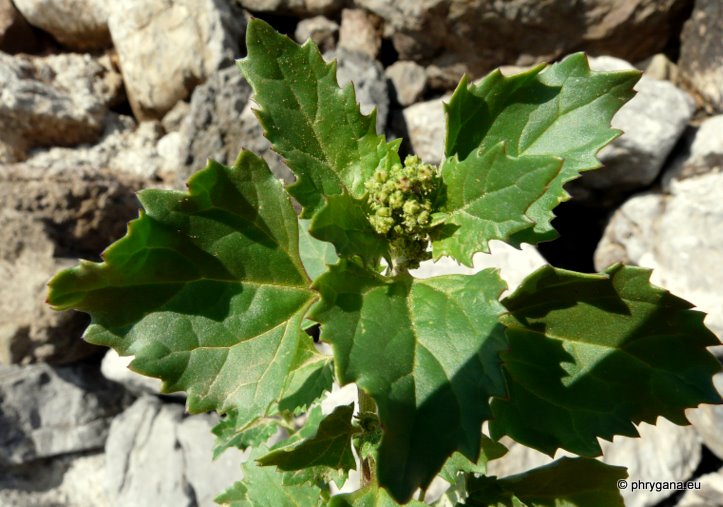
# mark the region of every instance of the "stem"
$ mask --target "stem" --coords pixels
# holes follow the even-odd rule
[[[368,459],[362,459],[361,464],[361,471],[360,486],[363,488],[373,483],[375,479],[375,464],[372,460]],[[357,386],[359,406],[359,412],[363,413],[367,412],[376,413],[376,405],[373,399],[364,391]]]

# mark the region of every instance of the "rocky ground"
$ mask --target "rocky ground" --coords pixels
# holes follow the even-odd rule
[[[434,163],[441,159],[443,142],[443,102],[464,72],[477,79],[500,64],[507,72],[584,49],[596,69],[638,68],[645,71],[636,96],[612,121],[626,133],[599,154],[607,168],[587,174],[567,188],[576,199],[558,208],[559,241],[519,251],[494,243],[492,256],[477,255],[476,266],[498,265],[512,287],[542,262],[589,272],[619,261],[654,268],[653,280],[708,312],[707,325],[723,338],[723,18],[720,0],[592,0],[584,2],[515,0],[162,0],[0,0],[0,279],[0,506],[211,506],[213,495],[239,478],[240,453],[228,452],[211,462],[213,415],[187,417],[181,396],[159,396],[156,382],[130,374],[116,355],[85,344],[79,337],[88,320],[83,314],[53,312],[43,303],[48,277],[80,257],[97,260],[104,246],[124,233],[126,222],[136,215],[135,191],[146,186],[178,187],[210,157],[229,164],[243,147],[264,155],[279,178],[293,179],[280,158],[271,152],[251,109],[250,89],[232,63],[244,53],[243,36],[248,15],[261,17],[300,42],[312,38],[329,59],[337,58],[339,82],[354,82],[363,111],[377,107],[378,127],[390,137],[405,137],[404,149]],[[723,507],[723,407],[703,407],[689,412],[692,426],[678,427],[664,421],[640,428],[642,439],[617,439],[607,446],[605,461],[628,466],[632,480],[701,480],[702,490],[687,492],[625,492],[628,506]],[[549,458],[515,447],[508,457],[493,464],[493,474],[513,473]],[[460,268],[444,263],[421,268],[422,276]],[[723,392],[723,374],[716,382]]]

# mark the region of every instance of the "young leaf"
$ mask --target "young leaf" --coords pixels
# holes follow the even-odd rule
[[[601,167],[595,153],[619,135],[620,131],[610,128],[610,120],[618,109],[634,95],[632,88],[641,75],[638,71],[592,72],[584,54],[578,52],[549,67],[541,65],[521,74],[505,77],[496,69],[476,85],[470,85],[463,79],[446,107],[447,123],[446,156],[457,155],[461,161],[480,148],[488,149],[505,140],[509,156],[550,155],[564,159],[561,171],[527,213],[535,224],[534,228],[519,231],[509,242],[516,245],[522,242],[534,243],[554,239],[556,233],[550,224],[553,208],[570,197],[563,189],[563,184],[578,177],[580,172]]]
[[[393,499],[384,489],[373,484],[364,488],[351,493],[333,496],[328,504],[328,507],[399,507],[400,504]],[[413,500],[403,505],[409,507],[426,507],[425,503]]]
[[[57,309],[74,308],[91,314],[92,321],[84,336],[89,342],[114,348],[122,355],[136,355],[130,367],[143,374],[163,379],[164,392],[187,390],[189,411],[236,410],[240,425],[267,414],[271,405],[283,396],[288,377],[298,365],[299,347],[311,339],[302,332],[299,325],[314,295],[298,254],[297,217],[279,181],[273,176],[263,160],[245,151],[231,168],[213,162],[190,179],[188,193],[159,190],[142,191],[139,197],[146,211],[130,224],[127,235],[106,250],[102,264],[83,261],[77,266],[59,273],[50,283],[49,302]]]
[[[326,270],[328,265],[335,264],[338,260],[334,247],[328,242],[317,239],[309,233],[309,228],[311,224],[311,220],[305,219],[299,219],[299,246],[300,256],[306,271],[310,279],[314,280]]]
[[[548,465],[520,474],[500,479],[482,476],[478,477],[469,476],[467,484],[469,496],[464,504],[477,507],[516,507],[520,506],[533,507],[625,507],[618,486],[618,481],[627,477],[626,468],[607,465],[594,459],[564,457]]]
[[[397,501],[407,501],[418,487],[426,487],[452,453],[457,450],[475,462],[480,451],[481,423],[490,416],[487,398],[504,393],[504,383],[497,352],[507,346],[497,320],[503,309],[497,300],[505,285],[494,270],[485,270],[471,276],[457,275],[415,280],[408,276],[388,279],[342,261],[317,280],[315,286],[322,295],[321,301],[311,310],[310,318],[322,323],[322,339],[333,345],[337,378],[341,384],[355,382],[375,399],[384,431],[378,453],[377,474],[380,485],[387,488]]]
[[[702,403],[721,403],[710,378],[721,368],[718,362],[706,349],[719,341],[703,324],[703,313],[691,310],[690,304],[649,283],[650,270],[614,265],[601,274],[581,274],[545,266],[529,276],[514,293],[502,302],[509,312],[502,319],[511,348],[502,355],[508,379],[509,399],[495,399],[492,404],[495,416],[489,426],[494,439],[506,434],[521,443],[552,455],[559,447],[586,456],[600,455],[597,436],[611,441],[615,434],[638,436],[633,424],[643,421],[653,423],[659,415],[679,424],[688,424],[683,411]]]
[[[312,434],[297,441],[285,442],[257,460],[260,465],[265,466],[276,465],[280,470],[289,471],[321,466],[337,470],[349,471],[356,466],[351,444],[351,436],[359,431],[352,425],[353,405],[337,407],[331,414],[320,420],[310,420],[304,428]]]
[[[504,141],[484,150],[474,150],[462,162],[455,156],[448,158],[442,166],[441,173],[446,189],[446,198],[442,211],[446,213],[443,224],[433,231],[432,242],[434,259],[448,255],[465,265],[472,267],[472,257],[477,251],[489,252],[488,241],[493,239],[508,240],[512,234],[533,226],[533,220],[526,215],[529,208],[545,191],[551,180],[559,174],[562,160],[552,156],[529,156],[517,158],[508,156]]]
[[[505,446],[491,439],[483,434],[481,440],[481,445],[479,457],[477,461],[473,462],[459,452],[455,452],[445,463],[439,475],[443,479],[452,484],[456,481],[457,477],[460,473],[466,473],[485,474],[488,461],[500,458],[506,454],[508,450]]]
[[[262,21],[253,18],[246,27],[248,55],[237,63],[255,93],[255,100],[260,107],[257,114],[267,137],[297,177],[297,182],[288,189],[303,207],[302,217],[310,218],[323,206],[325,197],[347,193],[358,200],[365,194],[364,184],[385,156],[398,150],[399,141],[387,143],[384,136],[376,133],[376,111],[367,116],[361,115],[351,83],[340,90],[336,77],[336,63],[326,64],[315,45],[309,41],[301,47]]]
[[[276,420],[272,418],[260,418],[255,420],[250,424],[243,425],[238,422],[238,413],[235,409],[231,409],[224,416],[214,427],[212,431],[216,438],[213,451],[214,459],[221,455],[228,448],[237,448],[243,450],[249,447],[260,445],[268,440],[278,430],[278,424]]]

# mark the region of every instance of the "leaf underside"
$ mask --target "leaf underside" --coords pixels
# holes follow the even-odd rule
[[[711,381],[712,376],[721,369],[719,363],[706,349],[719,341],[703,324],[704,314],[690,309],[692,305],[649,283],[650,270],[614,265],[601,274],[581,274],[545,266],[529,276],[511,296],[503,300],[508,312],[501,320],[505,328],[510,348],[501,355],[508,380],[509,398],[493,400],[492,406],[495,416],[489,425],[493,439],[507,434],[520,443],[552,455],[559,447],[586,457],[600,455],[598,437],[611,440],[614,435],[638,436],[634,424],[644,421],[653,424],[659,415],[681,425],[688,424],[684,410],[702,403],[720,403],[720,398]]]
[[[492,72],[477,84],[470,85],[464,77],[446,107],[447,125],[445,152],[447,158],[456,155],[462,161],[478,149],[487,150],[504,141],[510,157],[522,157],[531,155],[560,157],[564,160],[561,171],[552,181],[542,196],[534,202],[526,214],[535,223],[534,227],[518,231],[508,242],[516,246],[525,241],[532,244],[556,238],[556,233],[549,222],[553,219],[552,209],[570,196],[562,189],[565,183],[578,177],[580,172],[601,167],[595,153],[619,135],[620,131],[610,128],[610,121],[617,110],[634,95],[633,86],[641,75],[636,71],[602,72],[591,71],[584,53],[576,53],[550,66],[540,65],[524,73],[506,77],[498,70]]]
[[[453,451],[458,451],[476,463],[480,450],[481,422],[490,416],[487,400],[490,396],[504,394],[504,383],[497,353],[506,346],[497,320],[502,308],[496,300],[505,286],[494,270],[486,270],[471,276],[447,276],[421,280],[405,277],[386,279],[343,261],[317,280],[315,286],[323,299],[311,310],[310,317],[322,324],[322,339],[333,345],[337,380],[343,384],[354,382],[375,399],[384,431],[378,454],[378,481],[399,501],[407,501],[418,487],[426,487]]]
[[[50,282],[49,302],[59,309],[74,308],[91,314],[92,321],[84,336],[91,343],[113,347],[122,355],[135,355],[131,368],[140,373],[162,379],[164,392],[188,391],[188,407],[191,412],[235,410],[235,419],[240,426],[268,413],[274,404],[294,394],[305,400],[319,396],[325,387],[321,381],[316,392],[301,389],[309,379],[328,366],[329,359],[319,356],[299,326],[314,296],[299,256],[297,218],[285,192],[261,158],[244,151],[232,168],[213,162],[189,180],[187,193],[163,190],[145,190],[138,195],[145,209],[129,226],[128,234],[105,251],[102,264],[85,261],[60,273]],[[287,379],[296,374],[297,391],[288,390]]]

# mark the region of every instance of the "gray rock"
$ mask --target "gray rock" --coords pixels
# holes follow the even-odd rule
[[[669,190],[671,185],[675,181],[711,172],[719,172],[723,170],[723,130],[723,114],[706,118],[691,138],[687,151],[677,158],[663,174],[662,183],[664,189]]]
[[[28,148],[51,145],[72,146],[81,143],[94,141],[101,135],[109,104],[118,92],[120,81],[115,78],[114,72],[89,55],[65,54],[46,57],[10,56],[0,52],[0,138],[6,149],[0,149],[0,163],[24,160]]]
[[[29,23],[49,33],[62,44],[76,49],[85,50],[109,47],[112,44],[107,24],[108,12],[108,3],[102,0],[65,0],[61,2],[50,0],[13,0],[18,9]]]
[[[657,80],[643,76],[636,86],[637,95],[621,108],[611,122],[613,127],[621,130],[625,133],[602,150],[599,157],[605,168],[585,173],[577,184],[594,189],[613,189],[617,192],[646,186],[653,182],[660,172],[666,159],[684,131],[695,110],[694,101],[690,96],[669,82]],[[601,62],[591,58],[591,67],[596,70],[617,70],[624,67],[624,62],[620,65],[613,65],[609,57]]]
[[[164,404],[155,397],[142,397],[113,422],[106,446],[108,496],[117,500],[114,505],[134,507],[138,505],[213,506],[212,498],[241,477],[240,465],[244,457],[239,451],[229,450],[216,461],[212,461],[213,436],[210,431],[216,420],[209,415],[201,415],[185,418],[182,405]]]
[[[190,111],[190,104],[184,101],[180,101],[162,118],[161,123],[166,133],[170,133],[179,131],[183,122],[183,121]]]
[[[12,54],[23,52],[33,52],[37,47],[37,41],[31,27],[16,8],[11,0],[0,0],[0,51]]]
[[[341,26],[339,32],[339,48],[349,51],[362,53],[373,59],[377,57],[381,44],[381,24],[379,18],[361,9],[343,9],[341,19]]]
[[[16,366],[0,366],[0,466],[11,466],[30,462],[34,460],[65,454],[98,449],[104,446],[112,417],[122,411],[127,401],[127,394],[121,387],[104,379],[96,369],[89,365],[79,365],[64,367],[53,367],[43,364],[22,367]]]
[[[723,44],[723,40],[720,36],[723,31],[723,8],[719,0],[696,0],[695,7],[691,16],[685,24],[681,37],[681,50],[679,64],[683,78],[690,82],[703,98],[707,110],[712,111],[723,112]]]
[[[700,439],[692,426],[678,426],[660,417],[655,426],[643,423],[637,426],[641,438],[615,437],[613,443],[603,442],[603,461],[608,464],[628,467],[629,483],[637,480],[650,482],[661,481],[685,481],[691,478],[701,459],[701,448]],[[631,486],[621,491],[627,507],[646,507],[655,505],[662,500],[676,492],[671,490],[652,491],[639,489],[634,492]]]
[[[704,475],[695,479],[695,482],[700,484],[700,490],[695,484],[694,488],[685,492],[680,500],[675,507],[723,507],[723,468],[718,471]]]
[[[443,99],[434,99],[424,102],[418,103],[404,109],[402,114],[409,142],[412,148],[413,153],[417,155],[426,163],[439,164],[444,157],[444,137],[446,130],[446,119],[443,106]]]
[[[398,103],[403,106],[408,106],[418,101],[424,92],[426,87],[426,74],[424,68],[414,62],[408,61],[398,61],[389,66],[385,71],[385,75],[390,82],[395,97]]]
[[[301,17],[320,14],[331,14],[339,11],[346,2],[346,0],[234,0],[243,7],[251,11],[265,12],[288,13],[294,14]]]
[[[227,2],[222,0],[180,0],[172,2],[168,0],[127,0],[123,2],[110,2],[108,24],[118,54],[128,97],[135,116],[139,119],[159,119],[179,101],[185,99],[197,84],[202,83],[218,69],[230,65],[240,52],[240,43],[245,27],[245,17]]]
[[[612,217],[595,252],[595,265],[599,271],[614,262],[621,262],[653,268],[652,282],[689,301],[708,314],[705,322],[719,337],[723,338],[723,297],[720,288],[723,283],[723,231],[720,226],[723,221],[723,201],[719,198],[723,193],[723,174],[714,171],[697,176],[671,182],[669,193],[651,193],[630,198]]]
[[[723,405],[702,405],[695,409],[690,409],[686,411],[686,415],[700,436],[705,446],[718,457],[723,460],[723,422]],[[718,391],[723,397],[723,373],[718,373],[713,380]]]
[[[319,47],[322,52],[330,51],[336,49],[336,40],[339,30],[339,24],[323,16],[319,15],[301,20],[297,26],[294,34],[296,41],[300,44],[305,43],[309,38]]]

